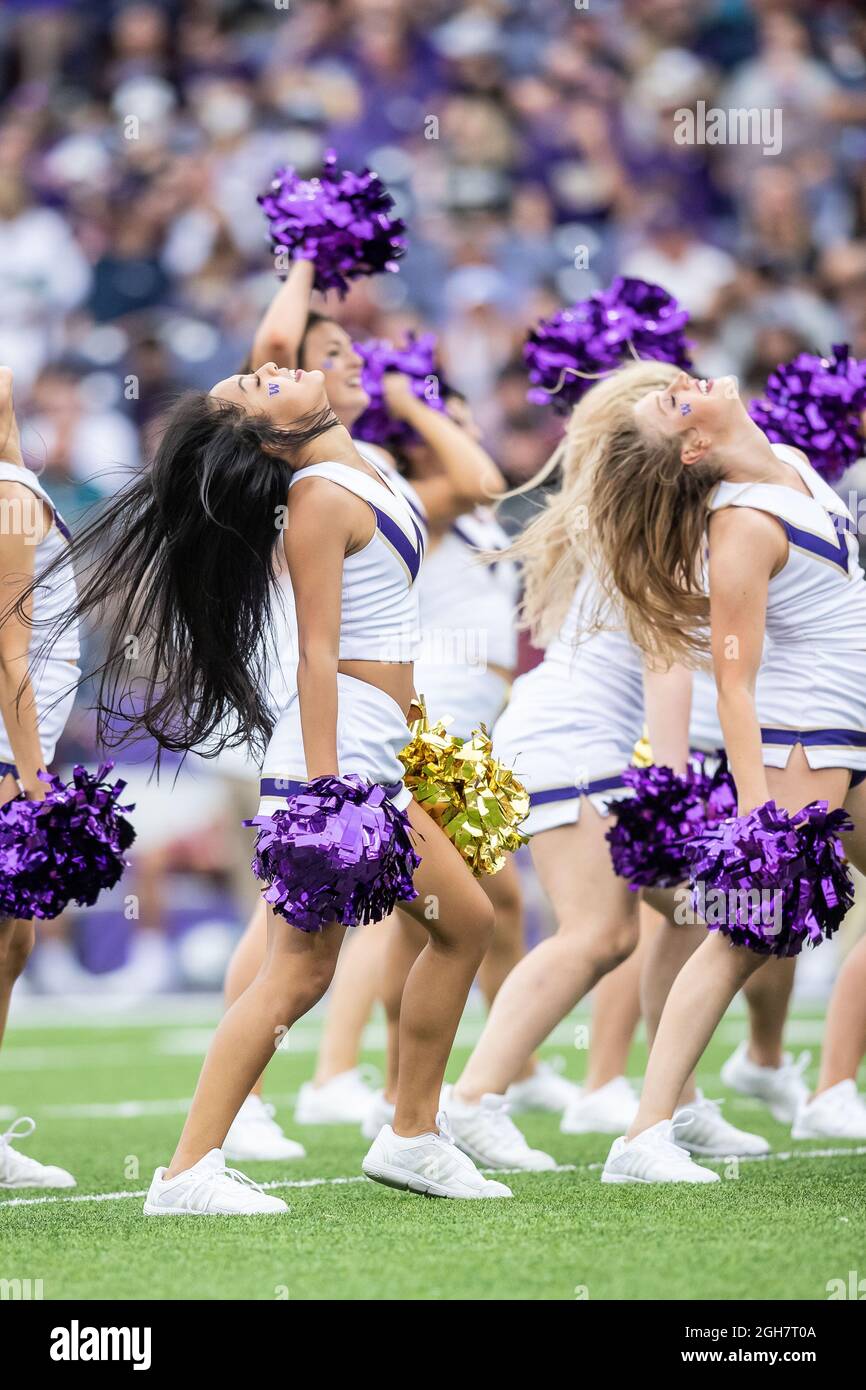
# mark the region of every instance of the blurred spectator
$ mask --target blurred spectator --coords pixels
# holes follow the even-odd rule
[[[845,340],[866,357],[866,16],[857,0],[591,0],[585,10],[551,0],[311,0],[284,6],[259,0],[5,0],[0,23],[0,360],[13,366],[28,455],[71,523],[147,456],[168,400],[187,387],[206,387],[241,366],[274,285],[265,229],[255,198],[281,163],[313,175],[330,145],[347,165],[371,164],[387,183],[409,227],[409,248],[398,275],[355,283],[344,302],[331,295],[327,306],[359,339],[433,327],[447,376],[471,397],[491,447],[514,482],[528,480],[552,450],[563,424],[551,409],[527,405],[521,346],[532,323],[623,272],[661,282],[689,308],[697,369],[712,376],[733,370],[756,393],[777,359]],[[171,779],[147,788],[144,766],[136,772],[144,825],[160,833],[159,845],[142,840],[139,869],[145,970],[133,951],[132,976],[163,974],[164,952],[153,944],[175,911],[169,876],[213,873],[203,849],[216,834],[205,813],[221,796],[203,790],[199,825],[177,834]],[[781,147],[681,138],[684,114],[743,108],[781,114]],[[73,718],[63,757],[86,757],[93,729],[81,709]],[[506,503],[506,525],[521,527],[542,499],[533,493]],[[185,815],[198,804],[184,791]]]
[[[34,386],[22,439],[30,461],[42,474],[44,483],[70,526],[87,505],[119,487],[139,462],[138,436],[134,425],[117,410],[103,407],[88,396],[87,383],[73,367],[57,363],[44,368]]]

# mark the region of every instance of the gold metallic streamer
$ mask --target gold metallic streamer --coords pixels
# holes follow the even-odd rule
[[[644,768],[653,765],[654,761],[646,727],[645,726],[642,736],[635,745],[632,758],[632,765],[640,768]]]
[[[409,725],[413,737],[398,756],[405,769],[405,781],[417,802],[432,816],[456,846],[476,876],[497,873],[504,865],[507,854],[528,841],[517,827],[529,814],[529,794],[512,772],[493,757],[491,741],[484,724],[466,740],[448,734],[444,721],[430,725],[423,700],[419,701],[421,716]]]

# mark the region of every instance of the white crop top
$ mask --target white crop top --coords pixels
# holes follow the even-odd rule
[[[487,661],[506,670],[514,670],[517,657],[516,610],[518,598],[519,580],[516,564],[507,560],[485,563],[479,560],[479,553],[502,550],[508,545],[508,537],[489,509],[480,507],[473,512],[458,518],[425,561],[419,582],[420,616],[425,645],[444,632],[457,631],[480,634],[484,645],[484,656]]]
[[[34,685],[38,705],[40,679],[45,667],[53,661],[77,662],[80,650],[77,619],[59,631],[55,631],[57,620],[72,608],[76,600],[76,589],[72,562],[67,558],[44,584],[38,585],[33,591],[31,607],[32,628],[28,648],[31,679]],[[34,574],[37,578],[51,562],[68,551],[71,538],[69,531],[35,474],[27,468],[7,462],[0,462],[0,480],[18,483],[29,489],[51,511],[53,523],[42,539],[34,544]],[[34,515],[30,522],[34,530],[42,519]],[[26,513],[20,519],[27,535],[28,520]]]
[[[856,526],[848,509],[835,492],[795,450],[774,443],[773,450],[780,459],[794,467],[809,489],[810,497],[787,485],[720,482],[708,501],[711,510],[741,505],[768,513],[778,518],[787,536],[790,550],[784,567],[769,581],[766,620],[767,643],[809,644],[816,650],[831,648],[866,651],[866,585],[860,564]]]
[[[289,487],[307,477],[321,477],[357,495],[371,507],[376,523],[374,535],[363,549],[345,557],[343,569],[339,658],[408,664],[414,660],[419,646],[418,598],[414,585],[424,553],[424,535],[407,499],[367,457],[377,471],[377,478],[344,463],[332,462],[311,465],[294,474]]]

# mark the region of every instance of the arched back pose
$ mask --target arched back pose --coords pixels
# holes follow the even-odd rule
[[[73,617],[58,633],[49,648],[45,640],[58,615],[75,604],[75,583],[69,556],[69,533],[35,474],[24,465],[14,408],[12,372],[3,366],[0,370],[0,568],[0,610],[4,615],[0,630],[0,804],[6,804],[23,790],[29,800],[43,800],[48,789],[37,773],[47,769],[72,707],[78,677],[79,631]],[[55,1188],[75,1186],[75,1179],[62,1168],[43,1164],[14,1150],[12,1140],[27,1137],[35,1127],[29,1117],[20,1117],[5,1134],[0,1134],[0,1188],[36,1187]],[[4,1034],[12,990],[34,946],[34,922],[0,919],[0,1042]],[[16,613],[16,602],[32,583],[32,578],[54,562],[51,580],[32,589],[22,613]]]
[[[843,503],[797,450],[771,444],[745,411],[733,379],[701,383],[683,372],[665,388],[650,391],[635,405],[624,403],[624,423],[611,435],[588,483],[589,539],[602,582],[617,594],[632,638],[656,657],[693,661],[704,645],[708,617],[721,727],[743,815],[773,799],[791,815],[815,800],[862,815],[862,787],[849,794],[852,771],[866,769],[866,592],[852,521]],[[712,931],[676,978],[661,1016],[638,1113],[628,1138],[615,1141],[605,1169],[605,1181],[716,1181],[719,1175],[693,1163],[674,1140],[671,1117],[684,1084],[731,999],[767,956],[730,942]],[[701,554],[709,528],[708,594],[705,589]],[[845,845],[853,859],[860,850],[856,833]]]
[[[396,755],[407,737],[406,714],[413,700],[412,650],[417,621],[413,584],[422,552],[419,530],[403,497],[359,455],[328,404],[322,374],[267,365],[180,400],[169,418],[152,467],[112,504],[98,527],[85,531],[77,548],[85,561],[78,615],[108,616],[108,652],[98,700],[103,741],[148,733],[162,747],[180,750],[233,740],[263,746],[261,812],[280,809],[300,784],[320,776],[358,774],[407,811],[423,859],[414,877],[421,920],[426,894],[436,894],[441,910],[408,980],[401,1023],[401,1081],[394,1127],[383,1130],[364,1161],[364,1173],[378,1181],[420,1193],[457,1197],[508,1196],[508,1188],[487,1182],[436,1125],[444,1067],[472,979],[489,941],[493,913],[457,850],[409,797]],[[157,1169],[145,1205],[146,1214],[284,1212],[285,1204],[227,1171],[220,1147],[238,1109],[287,1029],[320,998],[330,983],[344,927],[302,932],[269,908],[267,957],[255,979],[225,1015],[211,1044],[177,1149],[167,1169]],[[299,641],[297,690],[274,725],[266,702],[265,654],[275,547],[284,545],[296,605]],[[141,659],[129,672],[122,641],[130,632],[139,636]],[[98,534],[103,542],[99,561],[85,562]],[[125,694],[131,681],[139,698],[128,709]]]
[[[367,1113],[374,1095],[358,1067],[363,1031],[381,987],[387,925],[377,923],[345,940],[333,983],[313,1079],[300,1088],[295,1116],[298,1124],[359,1123]],[[257,329],[249,365],[274,360],[279,366],[323,371],[328,401],[340,423],[350,432],[370,401],[361,381],[362,362],[346,329],[326,314],[309,310],[315,272],[313,261],[298,260],[293,265]],[[430,486],[421,480],[417,490],[400,474],[392,456],[382,448],[355,440],[359,454],[373,466],[385,469],[391,482],[405,494],[420,527],[451,519],[504,486],[500,473],[478,444],[412,394],[396,376],[386,379],[385,390],[391,412],[404,414],[439,464]],[[224,1146],[227,1156],[237,1159],[284,1159],[303,1155],[302,1147],[284,1134],[262,1099],[263,1077],[259,1079],[232,1126]],[[264,905],[259,904],[233,954],[226,976],[225,997],[229,1008],[257,974],[265,954],[267,933]],[[275,691],[294,687],[298,643],[289,582],[283,586],[286,613],[278,608],[273,647],[283,652],[275,670]]]
[[[611,823],[607,804],[624,790],[622,776],[643,729],[643,658],[585,564],[585,521],[580,511],[585,475],[600,465],[609,435],[620,423],[624,400],[633,404],[651,389],[664,389],[678,371],[665,363],[647,362],[628,366],[591,389],[574,409],[562,450],[563,482],[543,512],[511,549],[523,565],[526,588],[525,619],[539,640],[549,642],[542,664],[516,682],[510,703],[493,733],[499,757],[512,764],[530,791],[532,810],[525,828],[532,837],[532,859],[556,915],[557,932],[534,948],[512,971],[496,998],[484,1032],[446,1105],[455,1136],[465,1150],[491,1166],[552,1167],[553,1158],[528,1147],[505,1109],[504,1093],[536,1047],[595,985],[631,955],[638,940],[638,898],[614,872],[604,836]],[[693,1142],[717,1145],[722,1153],[751,1151],[765,1142],[732,1128],[709,1103],[694,1107]],[[628,1124],[638,1103],[624,1076],[609,1083],[605,1112]],[[664,729],[651,731],[657,758],[664,763],[676,760]],[[579,1130],[581,1117],[565,1112],[563,1130]],[[601,608],[609,624],[587,632]],[[634,1020],[626,1019],[625,1052]]]

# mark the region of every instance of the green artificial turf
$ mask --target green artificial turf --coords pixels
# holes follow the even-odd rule
[[[291,1205],[287,1218],[143,1218],[141,1197],[85,1201],[67,1199],[145,1189],[155,1166],[168,1160],[195,1080],[207,1027],[200,1018],[191,1026],[176,1018],[143,1026],[77,1024],[38,1028],[14,1021],[0,1061],[1,1113],[31,1113],[39,1125],[24,1151],[69,1168],[79,1180],[76,1192],[28,1205],[36,1191],[0,1192],[0,1279],[41,1279],[45,1299],[580,1299],[826,1299],[828,1281],[866,1270],[866,1157],[841,1142],[794,1142],[757,1102],[728,1096],[725,1112],[734,1122],[768,1135],[776,1152],[852,1149],[851,1155],[744,1161],[718,1185],[696,1188],[600,1185],[598,1169],[611,1140],[604,1136],[569,1137],[559,1133],[557,1116],[519,1116],[528,1138],[574,1171],[508,1176],[514,1200],[482,1202],[430,1201],[390,1191],[358,1178],[366,1142],[351,1127],[294,1128],[290,1098],[310,1072],[318,1023],[310,1020],[272,1065],[271,1092],[287,1131],[303,1140],[309,1156],[293,1164],[242,1164],[258,1181],[347,1180],[276,1189]],[[703,1078],[708,1095],[722,1096],[718,1070],[743,1028],[732,1015],[704,1059]],[[116,1105],[124,1101],[141,1103],[128,1115],[78,1113],[76,1106]],[[816,1020],[801,1015],[791,1026],[810,1038],[821,1032]],[[572,1052],[567,1070],[579,1079],[586,1054]],[[629,1072],[639,1076],[645,1053],[636,1045]],[[469,1048],[456,1048],[450,1072],[455,1076]],[[381,1051],[373,1046],[366,1059],[381,1064]]]

